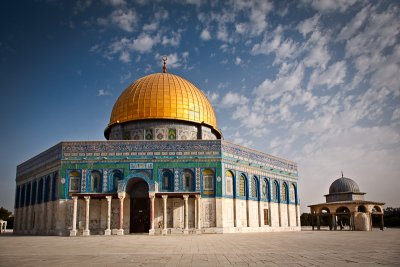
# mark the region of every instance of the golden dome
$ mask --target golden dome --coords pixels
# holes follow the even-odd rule
[[[119,97],[114,105],[110,119],[110,122],[106,130],[115,124],[139,120],[156,119],[170,119],[187,121],[206,124],[219,132],[214,111],[206,96],[195,86],[191,83],[183,78],[173,74],[167,73],[154,73],[141,78],[132,83]]]

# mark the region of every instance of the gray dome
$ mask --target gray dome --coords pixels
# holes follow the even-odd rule
[[[329,190],[329,194],[342,193],[346,192],[350,192],[359,193],[360,191],[358,184],[353,180],[349,178],[343,177],[341,177],[333,182],[330,187]]]

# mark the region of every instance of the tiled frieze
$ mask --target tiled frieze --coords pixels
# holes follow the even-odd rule
[[[196,168],[195,170],[196,182],[196,191],[200,191],[200,168]]]
[[[179,191],[179,172],[180,171],[176,170],[174,172],[174,189],[175,191]]]
[[[86,192],[86,173],[87,173],[86,169],[82,169],[81,182],[81,192]]]
[[[103,192],[107,192],[108,190],[108,171],[109,170],[105,169],[103,171]]]

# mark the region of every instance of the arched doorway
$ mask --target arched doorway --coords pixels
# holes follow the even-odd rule
[[[149,193],[149,188],[147,182],[139,178],[134,178],[129,180],[126,189],[127,194],[130,196],[130,233],[148,233],[150,226],[150,212]]]
[[[352,226],[351,215],[350,211],[347,207],[344,206],[337,208],[336,213],[339,227],[341,231],[343,228],[345,231],[348,225],[348,230],[352,230]]]

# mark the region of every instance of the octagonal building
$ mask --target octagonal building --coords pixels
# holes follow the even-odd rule
[[[109,123],[104,132],[107,141],[61,142],[21,164],[17,167],[14,234],[87,236],[92,235],[120,235],[132,233],[148,233],[152,235],[278,231],[300,231],[297,163],[240,146],[223,140],[221,132],[218,128],[214,110],[204,93],[184,78],[167,72],[162,73],[154,73],[138,79],[125,89],[117,100],[112,110]]]

